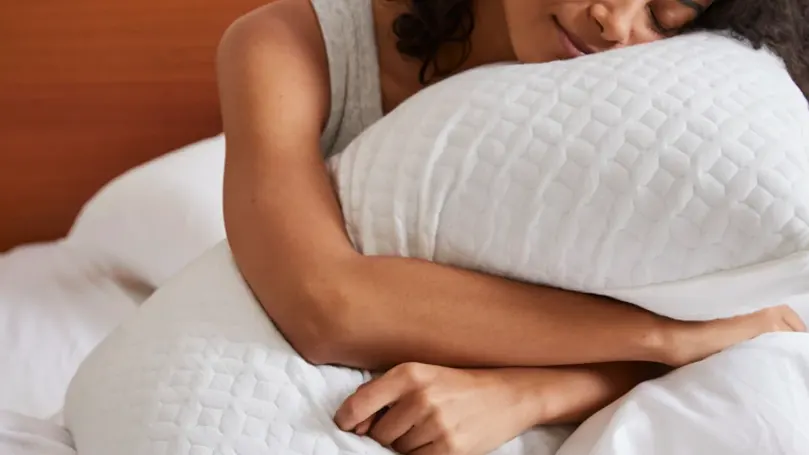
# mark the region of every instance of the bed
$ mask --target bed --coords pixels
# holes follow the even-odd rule
[[[49,428],[48,418],[57,423],[68,381],[86,353],[152,291],[150,286],[104,256],[103,248],[84,248],[66,239],[81,209],[105,184],[131,168],[185,145],[219,133],[220,125],[213,65],[215,48],[223,31],[236,17],[262,4],[263,0],[150,0],[112,3],[99,0],[80,0],[71,2],[9,2],[0,16],[0,101],[0,147],[3,151],[0,161],[0,293],[0,368],[4,373],[0,395],[0,419],[5,425],[0,436],[18,435],[0,446],[3,453],[18,453],[39,423],[60,443],[59,427]],[[116,228],[99,220],[97,234],[112,236]],[[51,453],[49,442],[33,453]],[[25,416],[11,426],[12,416]],[[109,237],[113,243],[126,237]]]
[[[0,135],[5,153],[0,160],[0,252],[0,371],[6,372],[0,390],[0,452],[24,455],[74,454],[73,441],[63,426],[62,410],[69,381],[91,350],[166,282],[199,255],[225,237],[222,224],[202,222],[222,217],[217,214],[223,154],[213,63],[216,42],[230,22],[265,1],[170,0],[111,3],[98,0],[78,0],[70,4],[19,2],[9,5],[0,21],[0,48],[6,57],[0,67]],[[734,389],[723,388],[729,382],[712,366],[695,367],[706,381],[683,389],[683,374],[646,387],[635,398],[600,415],[590,426],[610,427],[612,440],[592,455],[644,455],[662,441],[654,439],[659,428],[678,428],[692,436],[689,442],[712,454],[729,438],[743,439],[764,429],[772,440],[750,440],[751,447],[781,447],[781,454],[800,455],[809,442],[804,430],[781,440],[788,415],[809,418],[801,403],[809,403],[809,386],[785,391],[776,397],[746,393],[745,388],[768,388],[786,374],[794,384],[809,384],[809,355],[799,355],[808,340],[798,337],[781,340],[766,338],[728,353],[716,362],[751,378]],[[743,427],[711,423],[707,418],[744,413],[751,405],[771,418]],[[606,447],[628,441],[630,435],[637,444],[618,453]],[[795,404],[787,413],[772,411],[773,402]],[[804,303],[800,312],[809,321],[809,304]]]

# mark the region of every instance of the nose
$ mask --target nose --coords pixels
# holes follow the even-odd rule
[[[596,1],[591,7],[591,15],[601,29],[601,35],[603,39],[615,45],[625,46],[629,44],[632,38],[634,26],[639,13],[643,13],[644,2],[628,0],[612,0],[608,1]]]

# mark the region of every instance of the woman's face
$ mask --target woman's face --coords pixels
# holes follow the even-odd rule
[[[538,63],[572,58],[587,54],[650,42],[671,36],[694,19],[715,0],[502,0],[511,41],[517,58],[523,63]]]

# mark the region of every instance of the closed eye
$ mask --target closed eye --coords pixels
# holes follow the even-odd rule
[[[652,5],[646,5],[646,10],[649,14],[649,20],[652,22],[652,26],[656,31],[662,35],[670,35],[674,33],[674,30],[669,29],[665,27],[655,13]]]
[[[668,36],[675,35],[705,11],[706,7],[701,2],[705,0],[649,0],[646,5],[648,17],[652,28],[658,33],[664,36]],[[709,5],[714,0],[710,0]]]
[[[662,35],[667,36],[672,35],[676,33],[677,29],[668,28],[662,24],[659,18],[655,12],[653,7],[650,3],[647,7],[647,11],[654,30]]]

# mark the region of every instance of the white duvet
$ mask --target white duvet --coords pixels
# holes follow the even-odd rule
[[[695,35],[539,67],[490,67],[435,87],[393,113],[330,162],[352,239],[364,253],[411,255],[553,285],[609,294],[672,316],[702,319],[739,313],[778,303],[806,303],[809,187],[809,110],[803,97],[774,58],[719,36]],[[369,376],[359,370],[310,366],[295,353],[266,318],[239,274],[224,242],[166,284],[88,357],[70,387],[65,418],[81,455],[132,454],[390,454],[370,440],[340,432],[331,421],[335,408]],[[669,453],[802,454],[808,446],[809,334],[783,334],[761,337],[641,387],[588,421],[570,437],[563,428],[537,428],[504,445],[497,454],[624,455]]]
[[[34,418],[49,418],[62,408],[68,383],[85,356],[164,281],[225,237],[221,206],[221,186],[224,156],[224,139],[215,137],[176,151],[130,171],[111,182],[86,203],[67,237],[56,241],[21,246],[0,255],[0,372],[0,411],[10,411]]]
[[[76,455],[71,436],[67,430],[56,423],[8,411],[0,410],[0,452],[4,455]]]
[[[20,247],[0,255],[0,392],[0,411],[13,412],[33,418],[48,418],[62,409],[68,384],[85,356],[127,316],[133,313],[137,305],[145,298],[139,286],[95,255],[75,248],[62,241]]]

